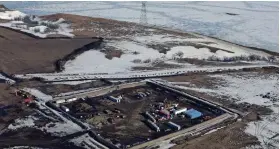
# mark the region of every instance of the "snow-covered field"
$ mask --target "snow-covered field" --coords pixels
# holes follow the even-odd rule
[[[111,59],[106,58],[105,54],[99,50],[93,50],[87,51],[76,57],[76,59],[69,61],[65,64],[65,68],[64,73],[119,73],[128,72],[132,71],[134,67],[154,67],[158,63],[165,62],[170,64],[170,60],[176,65],[183,67],[180,63],[176,63],[173,59],[175,58],[192,58],[202,60],[206,60],[209,58],[214,57],[220,59],[220,60],[232,58],[237,56],[241,56],[248,57],[251,55],[257,55],[263,58],[263,57],[267,58],[271,55],[261,51],[257,51],[242,47],[238,46],[225,42],[203,36],[195,37],[175,36],[171,34],[156,34],[158,35],[144,36],[136,35],[129,38],[130,40],[125,39],[117,40],[112,40],[106,41],[105,46],[108,47],[113,48],[122,52],[121,58],[115,57]],[[167,50],[166,54],[160,53],[159,49],[164,49],[164,46],[169,46],[171,50]],[[156,49],[150,46],[148,46],[152,44],[162,46],[158,49]],[[188,68],[197,67],[193,65],[190,64],[183,66]],[[203,48],[197,48],[190,44],[194,44],[198,46],[206,46]],[[218,48],[218,51],[211,51],[210,48]],[[178,55],[178,53],[182,53],[180,57]],[[212,44],[204,44],[207,42]],[[106,50],[105,48],[100,50]],[[139,62],[134,62],[137,60]]]
[[[251,74],[239,76],[225,75],[210,75],[210,77],[221,79],[227,83],[216,88],[197,88],[193,86],[188,87],[182,86],[179,88],[192,90],[200,92],[204,92],[216,96],[223,95],[231,97],[230,99],[237,103],[245,102],[258,105],[265,106],[269,107],[274,112],[270,115],[262,116],[262,120],[249,123],[245,131],[245,132],[250,134],[256,136],[261,143],[261,148],[268,148],[271,144],[277,148],[279,141],[279,106],[279,78],[278,74],[263,75],[255,74]],[[263,98],[260,94],[265,95],[268,93],[271,98]],[[173,84],[177,84],[175,81]]]
[[[278,41],[279,19],[278,21],[279,6],[278,2],[226,2],[206,2],[147,2],[146,6],[148,23],[160,26],[165,26],[186,31],[192,31],[216,37],[233,42],[249,46],[259,47],[278,52]],[[67,13],[98,17],[102,17],[125,21],[138,22],[140,21],[141,11],[141,2],[1,2],[9,8],[19,10],[25,13],[42,15],[56,13]]]
[[[20,128],[29,127],[34,127],[35,123],[34,125],[34,120],[37,120],[37,118],[32,116],[29,116],[25,118],[16,119],[14,123],[9,125],[8,128],[8,129],[15,130]]]
[[[118,39],[106,41],[104,49],[94,50],[87,51],[78,56],[73,60],[68,61],[65,65],[64,73],[121,73],[126,73],[138,69],[164,69],[166,65],[173,63],[174,68],[182,67],[187,68],[192,68],[197,66],[186,63],[188,65],[183,65],[174,61],[174,59],[189,58],[201,60],[224,60],[233,59],[237,57],[242,58],[254,55],[259,57],[259,60],[266,60],[271,56],[265,52],[253,50],[243,47],[211,38],[194,34],[191,36],[183,36],[170,33],[166,34],[153,32],[153,30],[150,30],[150,36],[137,34],[127,37],[121,37]],[[63,23],[64,21],[62,18],[55,22],[42,21],[40,18],[35,17],[32,21],[37,21],[37,25],[29,27],[30,24],[25,25],[25,21],[13,21],[6,23],[0,23],[0,25],[16,29],[33,34],[40,37],[46,37],[51,34],[60,34],[72,37],[74,36],[71,29],[69,29],[69,24]],[[112,59],[108,59],[106,52],[107,48],[122,51],[120,57],[113,57]],[[45,32],[48,28],[47,23],[60,26],[55,31]],[[130,3],[134,5],[138,3]],[[129,3],[122,3],[125,5]],[[228,21],[227,17],[225,20]],[[158,67],[160,64],[161,68]],[[159,9],[165,8],[163,7]]]

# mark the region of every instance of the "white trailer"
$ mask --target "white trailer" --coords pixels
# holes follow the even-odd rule
[[[145,114],[149,120],[150,119],[154,124],[156,121],[156,120],[150,113],[146,111]]]
[[[176,115],[184,112],[187,111],[187,108],[180,108],[182,109],[175,110],[174,113]]]
[[[174,129],[179,130],[181,129],[181,126],[170,121],[171,122],[166,123],[169,124],[167,125]]]
[[[120,103],[122,98],[121,97],[117,98],[112,96],[110,96],[107,98],[114,102]]]
[[[68,108],[65,106],[61,106],[61,109],[66,112],[69,112],[70,111],[69,108]]]
[[[69,103],[77,100],[76,96],[75,98],[66,99],[66,102],[70,102]]]
[[[66,102],[65,99],[59,99],[61,100],[56,100],[55,103],[58,104],[65,103]]]
[[[160,129],[156,124],[149,120],[147,120],[147,123],[149,126],[150,127],[157,132],[160,132]]]

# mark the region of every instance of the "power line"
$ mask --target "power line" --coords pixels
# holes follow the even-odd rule
[[[146,3],[144,0],[142,3],[141,13],[140,20],[140,24],[142,24],[146,25],[147,23],[147,16],[146,7]]]

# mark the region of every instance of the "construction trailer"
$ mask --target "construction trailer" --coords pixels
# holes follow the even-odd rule
[[[167,123],[167,125],[173,129],[178,130],[182,129],[181,128],[181,126],[170,121],[170,122]]]
[[[146,121],[146,122],[150,128],[156,131],[156,132],[160,132],[160,129],[156,124],[149,120]]]
[[[77,100],[78,98],[75,97],[75,98],[66,99],[65,101],[69,103]]]
[[[114,102],[119,103],[121,102],[122,97],[121,96],[117,98],[112,96],[108,96],[108,99]]]
[[[61,109],[66,112],[69,112],[70,111],[69,108],[68,108],[65,106],[61,106]]]
[[[55,103],[57,104],[61,104],[66,102],[66,100],[64,99],[59,99],[61,100],[56,100]]]
[[[156,119],[148,112],[146,111],[144,114],[146,117],[154,123],[156,123]]]
[[[182,109],[175,110],[174,113],[175,115],[186,112],[187,110],[187,108],[180,108]]]
[[[194,109],[190,109],[186,111],[185,114],[187,116],[191,119],[193,119],[201,117],[203,114],[200,112]]]

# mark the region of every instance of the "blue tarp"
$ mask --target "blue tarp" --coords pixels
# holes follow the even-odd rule
[[[194,119],[202,116],[202,113],[194,109],[190,109],[188,110],[184,113],[192,119]]]

